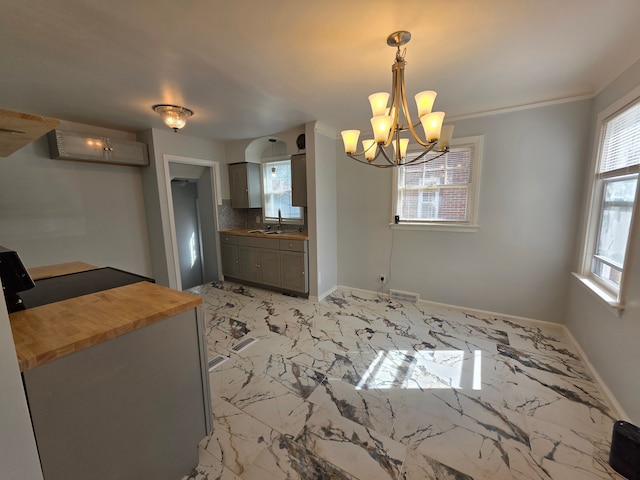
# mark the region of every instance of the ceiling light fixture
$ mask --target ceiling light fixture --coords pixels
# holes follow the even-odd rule
[[[346,130],[341,132],[346,153],[349,157],[362,163],[382,168],[425,163],[445,154],[449,151],[449,147],[453,132],[453,125],[443,125],[445,112],[431,112],[436,95],[436,91],[422,91],[415,95],[419,120],[415,125],[412,123],[406,97],[404,74],[406,49],[401,52],[400,47],[410,41],[412,35],[406,31],[397,31],[387,37],[387,45],[397,48],[395,62],[392,67],[392,89],[391,94],[384,92],[375,93],[369,96],[372,113],[371,123],[373,131],[374,139],[362,140],[363,151],[357,152],[358,139],[360,134],[360,130]],[[408,131],[416,142],[425,148],[419,155],[407,161],[407,151],[409,138],[401,138],[401,133]],[[425,140],[415,131],[421,123],[424,130]],[[425,158],[430,151],[439,152],[438,156]],[[401,110],[407,125],[402,123],[400,117]],[[387,102],[391,95],[391,104],[387,109]],[[393,145],[393,153],[388,146]],[[381,156],[380,163],[375,163]]]
[[[184,127],[188,118],[192,116],[194,112],[187,108],[180,106],[168,104],[159,104],[152,106],[152,109],[159,114],[166,125],[174,130],[174,132]]]

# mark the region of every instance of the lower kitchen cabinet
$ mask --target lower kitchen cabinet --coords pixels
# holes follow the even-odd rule
[[[307,240],[295,240],[221,234],[221,250],[223,275],[233,280],[245,282],[293,293],[308,294],[308,282],[307,267],[308,263]]]
[[[225,275],[236,278],[240,276],[240,265],[238,255],[238,248],[237,244],[233,243],[234,244],[221,243],[221,251],[222,269]]]
[[[253,247],[242,246],[238,246],[238,256],[240,268],[239,278],[248,281],[265,285],[280,287],[280,263],[279,258],[280,254],[279,250],[266,249]]]
[[[308,278],[306,272],[307,254],[302,252],[281,251],[281,276],[282,282],[281,286],[283,289],[295,291],[308,292]]]

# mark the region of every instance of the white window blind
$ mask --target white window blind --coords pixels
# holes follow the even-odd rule
[[[599,173],[604,173],[618,170],[629,167],[638,166],[640,163],[640,101],[634,105],[606,122],[602,146],[602,150],[599,168]]]
[[[457,144],[452,144],[451,151],[436,159],[437,154],[433,153],[426,154],[433,160],[417,165],[408,165],[397,169],[397,190],[395,212],[400,218],[401,222],[415,223],[456,224],[475,224],[475,193],[477,186],[477,170],[479,163],[480,138],[476,137],[466,139],[456,139]],[[421,152],[408,152],[407,157],[417,157]]]

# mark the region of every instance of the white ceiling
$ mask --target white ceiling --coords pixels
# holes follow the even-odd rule
[[[387,35],[397,30],[410,30],[413,38],[407,46],[406,84],[409,95],[428,88],[438,91],[437,108],[454,117],[536,103],[594,95],[640,57],[640,1],[634,0],[233,0],[0,0],[0,107],[92,125],[135,131],[152,127],[165,128],[150,106],[157,103],[176,103],[196,111],[182,132],[187,135],[220,140],[260,137],[317,119],[337,131],[346,128],[368,129],[368,93],[390,89],[394,49],[386,45]]]

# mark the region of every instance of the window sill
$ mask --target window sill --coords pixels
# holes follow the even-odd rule
[[[460,232],[471,233],[475,232],[479,229],[479,225],[457,224],[422,223],[414,223],[404,222],[399,224],[393,223],[388,224],[393,230],[414,230],[433,231],[456,232]]]
[[[624,305],[590,278],[576,273],[572,273],[585,288],[595,295],[597,299],[607,307],[609,311],[617,317],[621,317],[624,311]]]

